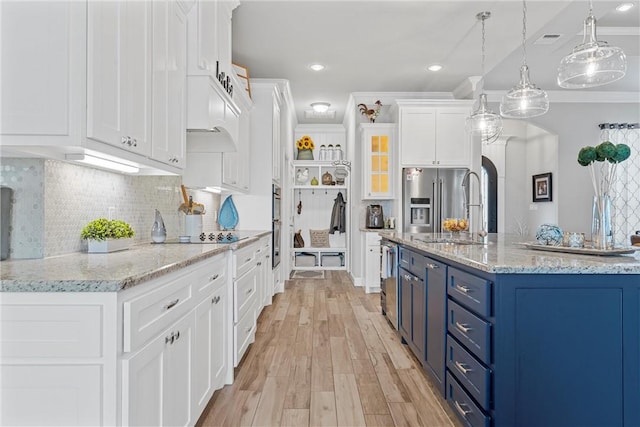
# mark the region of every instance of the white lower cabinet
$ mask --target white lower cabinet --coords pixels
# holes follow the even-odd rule
[[[366,251],[365,254],[365,292],[367,293],[380,292],[381,257],[380,246],[380,242],[381,238],[377,232],[363,232]]]
[[[239,281],[246,296],[241,320],[234,326],[232,298],[231,252],[225,252],[163,276],[118,292],[66,292],[38,293],[34,292],[0,293],[0,421],[0,425],[86,426],[91,425],[186,426],[195,424],[215,391],[232,382],[234,354],[241,356],[255,336],[258,270],[253,254]],[[237,348],[232,341],[233,332],[239,332]],[[254,254],[256,247],[250,244],[248,253]]]
[[[123,384],[123,425],[144,426],[159,425],[176,426],[185,426],[194,424],[191,407],[192,371],[192,361],[194,342],[194,313],[190,312],[135,354],[122,360]]]

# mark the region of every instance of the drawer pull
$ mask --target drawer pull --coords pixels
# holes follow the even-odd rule
[[[166,309],[164,310],[168,310],[172,308],[179,303],[179,299],[175,299],[167,304],[164,308]]]
[[[439,268],[440,266],[436,264],[430,263],[428,263],[427,266],[428,268],[433,270]]]
[[[473,328],[468,327],[468,325],[466,324],[462,324],[456,321],[455,324],[456,328],[465,333],[467,333],[473,330]]]
[[[467,415],[472,413],[472,411],[470,410],[465,411],[462,407],[462,405],[456,401],[454,399],[454,403],[455,407],[461,415],[465,418],[467,418]]]
[[[262,264],[262,262],[258,262],[257,265],[257,266],[261,266]]]
[[[464,293],[468,293],[472,292],[472,289],[466,286],[456,285],[455,284],[456,289]]]
[[[220,296],[217,296],[213,298],[212,301],[213,304],[218,304],[220,300]]]
[[[215,274],[215,275],[210,277],[209,280],[209,281],[213,281],[217,279],[219,276],[219,274]]]
[[[457,361],[455,361],[455,365],[459,371],[460,370],[465,376],[468,372],[472,372],[472,369],[468,368],[467,365],[464,364]]]
[[[180,333],[178,330],[175,336],[175,340],[177,341],[180,337]]]

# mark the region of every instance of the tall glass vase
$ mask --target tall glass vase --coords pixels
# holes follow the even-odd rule
[[[612,217],[610,196],[605,195],[603,196],[594,196],[593,200],[592,221],[592,242],[594,248],[602,250],[613,249]]]

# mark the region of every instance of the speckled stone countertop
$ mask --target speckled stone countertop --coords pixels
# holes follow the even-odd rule
[[[150,243],[137,245],[128,250],[103,254],[76,253],[42,259],[8,260],[0,262],[0,292],[116,292],[162,276],[231,249],[239,249],[255,242],[261,237],[269,235],[271,231],[246,231],[241,234],[248,237],[232,244],[182,244],[176,243],[154,244]]]
[[[628,255],[610,256],[599,256],[552,252],[528,249],[516,243],[532,241],[521,236],[502,234],[489,234],[486,245],[464,245],[441,243],[425,243],[419,240],[427,239],[440,236],[427,233],[404,233],[384,231],[378,232],[383,238],[412,247],[431,254],[436,255],[485,272],[500,274],[635,274],[640,275],[640,251]]]

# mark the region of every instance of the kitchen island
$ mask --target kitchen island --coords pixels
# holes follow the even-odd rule
[[[434,235],[381,232],[381,237],[399,244],[399,332],[462,421],[471,426],[640,426],[640,311],[640,254],[617,256],[590,256],[532,250],[521,247],[522,238],[505,235],[490,235],[486,245],[433,243]]]
[[[207,243],[172,243],[135,245],[130,250],[103,254],[77,253],[42,259],[1,261],[0,307],[0,425],[194,425],[215,391],[233,380],[233,369],[255,337],[256,320],[264,305],[270,303],[274,291],[271,282],[271,231],[236,232],[239,240],[230,244]]]

